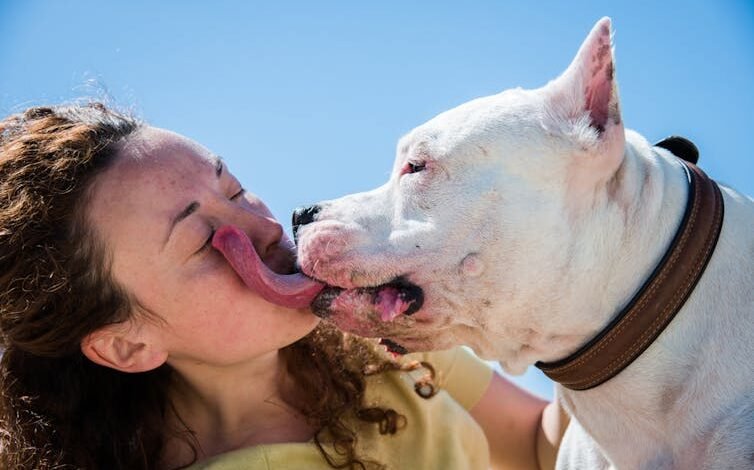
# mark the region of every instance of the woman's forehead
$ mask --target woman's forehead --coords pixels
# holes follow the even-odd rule
[[[174,132],[159,128],[146,126],[135,133],[124,141],[118,150],[119,154],[126,160],[140,162],[172,161],[192,160],[199,164],[214,163],[217,158],[213,153],[193,140]]]
[[[147,209],[151,212],[175,211],[177,205],[183,204],[185,199],[192,197],[195,190],[216,179],[216,169],[217,157],[197,143],[175,133],[154,128],[148,128],[127,139],[118,150],[118,155],[114,164],[99,177],[93,187],[94,197],[90,208],[95,215],[101,212],[131,214]]]
[[[94,184],[92,198],[88,208],[90,220],[109,242],[130,247],[130,238],[162,240],[169,221],[206,188],[213,187],[217,179],[215,166],[218,158],[196,143],[180,135],[159,129],[149,128],[132,137],[120,148],[114,164],[101,175]]]

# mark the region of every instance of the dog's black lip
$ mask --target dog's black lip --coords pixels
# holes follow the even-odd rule
[[[404,355],[408,353],[407,349],[393,340],[386,338],[380,338],[380,344],[385,345],[389,352],[397,354]]]
[[[386,283],[374,286],[357,288],[358,291],[370,295],[373,303],[376,302],[380,290],[389,287],[395,288],[399,293],[399,298],[409,304],[407,310],[402,314],[409,316],[420,310],[423,305],[424,300],[424,296],[422,288],[408,280],[403,276],[399,276]],[[331,315],[330,308],[332,301],[346,289],[340,287],[328,285],[318,295],[311,304],[312,313],[322,318],[327,318]]]
[[[315,297],[310,306],[313,313],[317,316],[324,319],[328,318],[331,315],[330,306],[332,302],[344,289],[342,288],[328,285]]]

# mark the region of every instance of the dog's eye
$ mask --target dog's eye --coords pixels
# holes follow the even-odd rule
[[[407,162],[403,169],[402,173],[417,173],[423,171],[426,167],[426,163],[424,162]]]

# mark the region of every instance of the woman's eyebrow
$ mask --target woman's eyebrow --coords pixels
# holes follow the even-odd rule
[[[163,242],[162,249],[167,244],[177,224],[199,209],[200,205],[199,201],[192,201],[182,210],[172,218],[167,236]],[[222,176],[224,167],[222,157],[218,156],[211,157],[215,174],[218,179]]]
[[[189,205],[180,212],[172,219],[171,224],[170,233],[172,233],[173,229],[177,223],[183,220],[198,209],[200,207],[200,203],[197,201],[192,201]]]

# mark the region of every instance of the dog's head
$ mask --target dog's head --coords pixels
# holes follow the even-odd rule
[[[441,114],[401,138],[390,179],[378,189],[316,204],[294,215],[300,267],[307,274],[330,285],[315,303],[315,310],[344,329],[364,336],[387,337],[410,350],[439,349],[462,343],[471,345],[480,355],[504,360],[512,370],[534,359],[548,359],[524,354],[527,347],[536,356],[535,341],[558,341],[554,338],[536,338],[538,325],[554,321],[549,306],[561,292],[562,275],[572,268],[574,250],[584,249],[576,240],[574,220],[596,202],[598,188],[606,186],[623,160],[624,132],[619,107],[611,42],[610,19],[604,18],[595,25],[570,66],[561,76],[538,90],[511,89],[493,96],[473,100]],[[493,330],[496,334],[492,345],[485,340]]]

